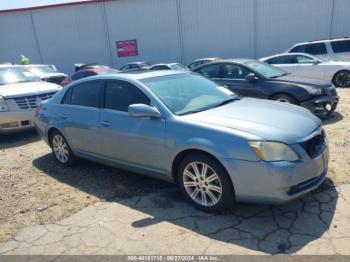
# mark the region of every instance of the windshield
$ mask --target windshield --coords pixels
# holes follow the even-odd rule
[[[32,74],[32,73],[21,67],[7,67],[3,68],[0,68],[0,85],[22,82],[29,82],[40,81],[40,79]]]
[[[50,66],[42,66],[38,67],[32,67],[28,68],[28,71],[32,72],[35,75],[39,76],[47,74],[55,73],[59,72],[56,69]]]
[[[251,61],[246,63],[245,64],[245,65],[254,71],[255,71],[263,76],[267,78],[277,78],[288,74],[287,72],[281,69],[274,66],[268,64],[264,62],[258,61]]]
[[[175,74],[177,75],[172,75],[150,78],[141,80],[169,109],[172,112],[177,115],[183,115],[206,110],[225,104],[226,102],[230,102],[238,98],[238,96],[229,90],[201,76],[193,74]]]

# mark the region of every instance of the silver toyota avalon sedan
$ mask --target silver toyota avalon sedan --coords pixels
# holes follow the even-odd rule
[[[44,101],[36,111],[36,126],[40,135],[50,146],[57,161],[64,165],[73,165],[75,158],[83,158],[173,182],[179,185],[186,197],[196,206],[205,211],[213,211],[232,207],[234,201],[273,203],[282,203],[298,197],[318,187],[324,180],[328,167],[328,143],[319,119],[303,108],[285,103],[240,97],[225,88],[195,73],[175,71],[153,71],[97,76],[77,81],[67,86],[56,94],[48,101]]]

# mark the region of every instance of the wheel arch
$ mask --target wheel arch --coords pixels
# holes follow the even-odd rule
[[[269,100],[273,100],[273,98],[279,95],[286,95],[292,97],[297,103],[297,105],[300,105],[300,101],[295,97],[296,96],[288,92],[279,91],[279,92],[274,93],[269,96],[268,98]]]
[[[176,185],[177,183],[178,185],[178,176],[177,178],[178,169],[179,165],[183,159],[189,155],[194,154],[201,154],[211,158],[217,162],[218,164],[222,166],[222,167],[226,172],[229,175],[227,170],[223,164],[219,161],[219,159],[212,154],[204,150],[200,149],[185,149],[178,153],[173,160],[171,170],[173,179]],[[230,176],[229,176],[231,183],[231,184],[234,189],[234,185],[232,180]]]
[[[56,131],[60,133],[64,136],[62,132],[56,127],[50,127],[47,132],[47,140],[50,147],[52,148],[52,144],[51,140],[53,132]]]
[[[338,73],[343,72],[349,72],[350,74],[350,69],[346,68],[341,68],[343,69],[340,69],[333,74],[332,79],[331,81],[334,86],[335,86],[334,79],[335,81],[335,77]]]

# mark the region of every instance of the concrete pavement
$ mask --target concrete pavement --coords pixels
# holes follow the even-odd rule
[[[328,179],[319,189],[297,200],[282,206],[270,206],[238,204],[232,214],[209,214],[198,211],[185,201],[178,189],[174,188],[160,189],[142,196],[117,198],[109,202],[99,202],[84,209],[62,220],[52,224],[31,226],[23,228],[13,239],[7,242],[0,243],[0,254],[127,254],[131,255],[140,254],[212,254],[216,255],[233,254],[271,254],[280,253],[325,255],[342,254],[350,255],[350,185],[335,186]]]

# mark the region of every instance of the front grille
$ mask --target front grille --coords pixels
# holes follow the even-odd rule
[[[325,138],[325,134],[323,130],[322,131],[321,133],[306,141],[301,143],[302,148],[303,147],[310,157],[313,157],[317,155],[319,151],[321,146],[324,144]]]
[[[54,77],[46,78],[45,81],[52,83],[60,84],[65,78],[64,76],[56,76],[58,77]]]
[[[19,97],[14,98],[15,101],[17,105],[20,109],[35,109],[38,104],[42,101],[50,98],[56,93],[54,92],[49,92],[51,93],[46,93],[42,94],[29,96]]]

